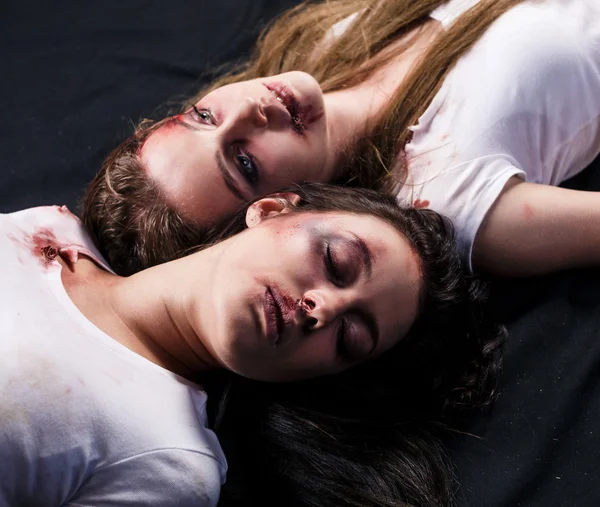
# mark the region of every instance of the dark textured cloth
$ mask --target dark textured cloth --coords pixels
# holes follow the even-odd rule
[[[0,171],[0,213],[42,204],[66,204],[73,209],[87,184],[110,149],[132,132],[132,125],[142,117],[161,115],[166,101],[176,101],[193,91],[211,68],[245,55],[262,25],[280,10],[295,3],[291,0],[150,1],[138,0],[69,1],[55,2],[6,0],[0,3]],[[500,399],[489,415],[478,417],[468,430],[482,438],[456,437],[451,450],[462,485],[460,503],[474,507],[557,506],[600,506],[600,483],[597,479],[600,457],[600,269],[589,269],[530,280],[493,283],[493,300],[510,331]],[[597,170],[589,169],[569,185],[600,191],[600,161],[596,161]]]
[[[496,282],[492,284],[493,303],[503,322],[508,322],[509,335],[506,347],[505,366],[501,381],[501,395],[488,416],[478,417],[468,431],[482,438],[462,437],[456,442],[453,457],[458,466],[463,505],[504,507],[527,506],[571,506],[592,507],[600,505],[600,484],[597,479],[600,462],[600,269],[582,269],[526,280]],[[596,160],[588,169],[564,185],[570,188],[600,191],[600,158]]]

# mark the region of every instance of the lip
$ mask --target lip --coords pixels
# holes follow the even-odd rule
[[[302,134],[306,130],[305,115],[305,109],[298,100],[291,88],[280,82],[271,82],[263,84],[270,92],[274,93],[277,99],[281,102],[288,112],[290,114],[292,127],[297,133]]]
[[[281,332],[281,312],[271,291],[268,287],[264,296],[264,309],[266,328],[266,333],[268,341],[273,347],[277,346],[280,340]]]
[[[284,343],[285,329],[293,324],[296,310],[298,304],[287,294],[281,291],[276,286],[272,286],[266,288],[264,299],[264,308],[267,338],[270,344],[275,347]]]

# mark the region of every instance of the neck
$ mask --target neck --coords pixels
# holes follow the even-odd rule
[[[396,91],[414,68],[431,43],[443,28],[439,22],[431,19],[405,36],[391,44],[372,58],[386,60],[366,80],[353,87],[324,94],[325,108],[327,112],[327,131],[329,132],[330,158],[328,167],[338,167],[341,156],[357,139],[366,134],[370,125],[377,121],[392,99]],[[340,177],[339,171],[334,171],[335,176]]]
[[[201,315],[207,310],[208,296],[204,298],[202,288],[209,285],[211,273],[209,257],[215,253],[206,251],[194,255],[193,265],[187,270],[185,264],[190,264],[190,257],[153,267],[126,278],[116,276],[104,271],[87,258],[81,259],[69,271],[63,268],[63,281],[67,292],[75,304],[86,317],[104,332],[125,346],[154,363],[191,380],[196,380],[202,373],[221,368],[205,346],[207,341],[200,331],[192,326],[191,314]]]

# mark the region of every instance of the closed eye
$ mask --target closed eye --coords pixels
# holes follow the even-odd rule
[[[325,261],[326,267],[330,278],[335,285],[339,286],[341,283],[339,267],[336,261],[334,254],[332,253],[331,242],[328,242],[326,246]]]

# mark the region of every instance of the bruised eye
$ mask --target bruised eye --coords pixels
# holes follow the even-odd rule
[[[325,262],[328,274],[330,278],[335,285],[341,285],[340,270],[334,253],[332,247],[332,243],[328,241],[326,248],[325,258]]]
[[[209,124],[213,124],[215,123],[214,118],[210,110],[208,109],[200,109],[195,105],[192,106],[196,116],[202,121]]]
[[[372,343],[360,336],[360,332],[356,324],[350,321],[345,318],[341,318],[338,326],[336,340],[336,350],[339,357],[348,362],[355,362],[364,360],[369,356],[373,349]]]
[[[349,359],[349,354],[346,341],[346,327],[347,325],[345,319],[340,319],[336,335],[336,345],[337,353],[341,358],[345,359]]]
[[[351,250],[348,245],[348,242],[342,239],[335,239],[327,242],[325,252],[325,262],[327,269],[329,279],[335,285],[339,287],[345,287],[351,285],[356,280],[358,267],[355,261]]]

